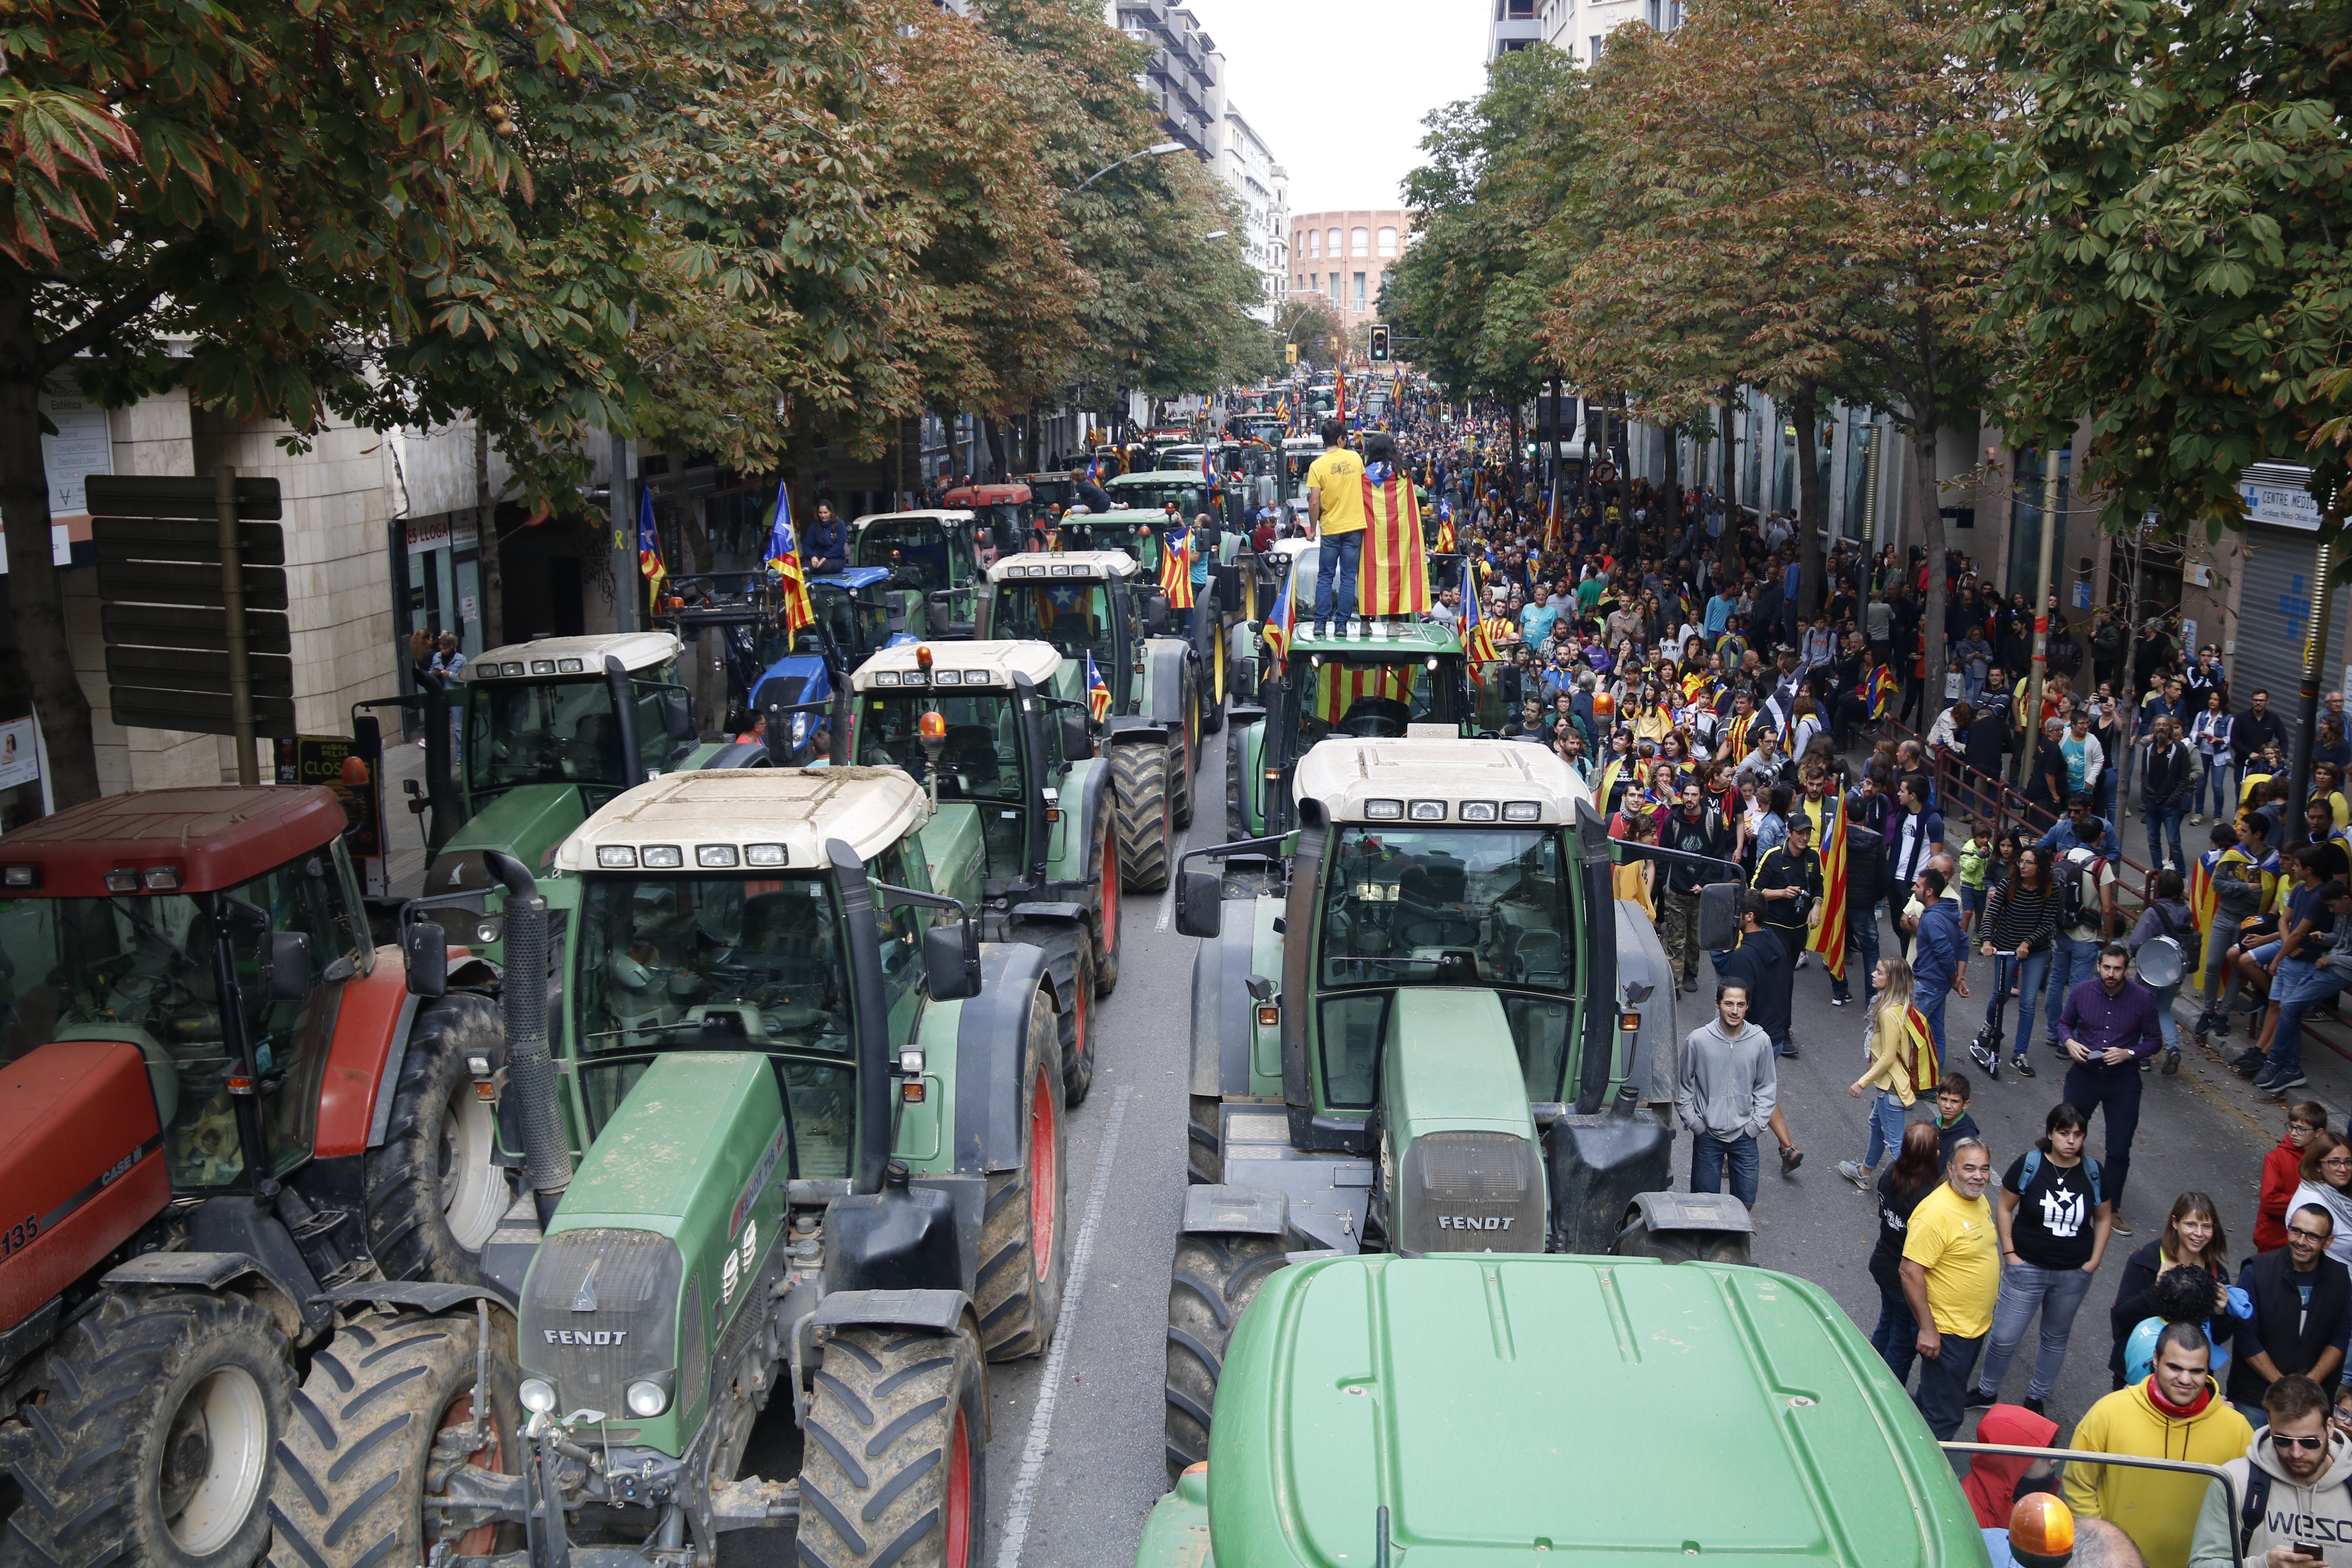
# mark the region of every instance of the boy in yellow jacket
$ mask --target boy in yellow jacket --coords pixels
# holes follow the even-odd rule
[[[2100,1399],[2076,1426],[2070,1447],[2081,1452],[2221,1464],[2242,1456],[2253,1435],[2248,1421],[2222,1397],[2210,1373],[2210,1345],[2197,1324],[2169,1324],[2158,1340],[2150,1376]],[[2063,1498],[2078,1517],[2104,1518],[2131,1536],[2150,1568],[2187,1568],[2192,1538],[2208,1481],[2201,1476],[2076,1459],[2067,1462]]]

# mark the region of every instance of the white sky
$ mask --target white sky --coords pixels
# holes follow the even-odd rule
[[[1247,119],[1289,174],[1288,200],[1292,213],[1402,205],[1401,182],[1421,161],[1422,119],[1431,109],[1482,91],[1489,0],[1183,0],[1227,59],[1227,102]]]

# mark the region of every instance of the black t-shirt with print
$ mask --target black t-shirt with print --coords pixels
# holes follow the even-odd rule
[[[2078,1268],[2090,1259],[2095,1241],[2093,1215],[2097,1200],[2087,1160],[2065,1168],[2047,1155],[2027,1154],[2015,1161],[2003,1177],[2004,1189],[2020,1196],[2011,1228],[2012,1248],[2021,1262],[2046,1268]],[[2030,1159],[2037,1162],[2030,1185],[2024,1174]]]

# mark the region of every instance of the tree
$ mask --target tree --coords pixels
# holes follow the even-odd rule
[[[1333,344],[1345,339],[1345,330],[1339,317],[1320,295],[1309,295],[1293,300],[1279,319],[1286,330],[1286,341],[1297,345],[1299,362],[1318,371],[1330,370],[1338,362]]]

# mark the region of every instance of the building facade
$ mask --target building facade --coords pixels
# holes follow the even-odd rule
[[[1216,172],[1239,200],[1244,210],[1243,227],[1235,236],[1250,263],[1264,281],[1265,293],[1260,306],[1250,313],[1270,324],[1289,292],[1289,216],[1287,212],[1286,174],[1265,143],[1236,109],[1227,105]]]
[[[1291,219],[1289,247],[1291,296],[1320,294],[1346,328],[1375,318],[1385,270],[1402,254],[1411,234],[1410,213],[1401,208],[1321,212],[1298,215]]]
[[[1608,35],[1620,26],[1638,21],[1659,32],[1671,32],[1682,24],[1685,0],[1535,0],[1538,37],[1590,68],[1601,56]]]
[[[1490,63],[1504,53],[1527,47],[1543,38],[1542,16],[1545,0],[1489,0],[1491,11],[1485,58]]]

